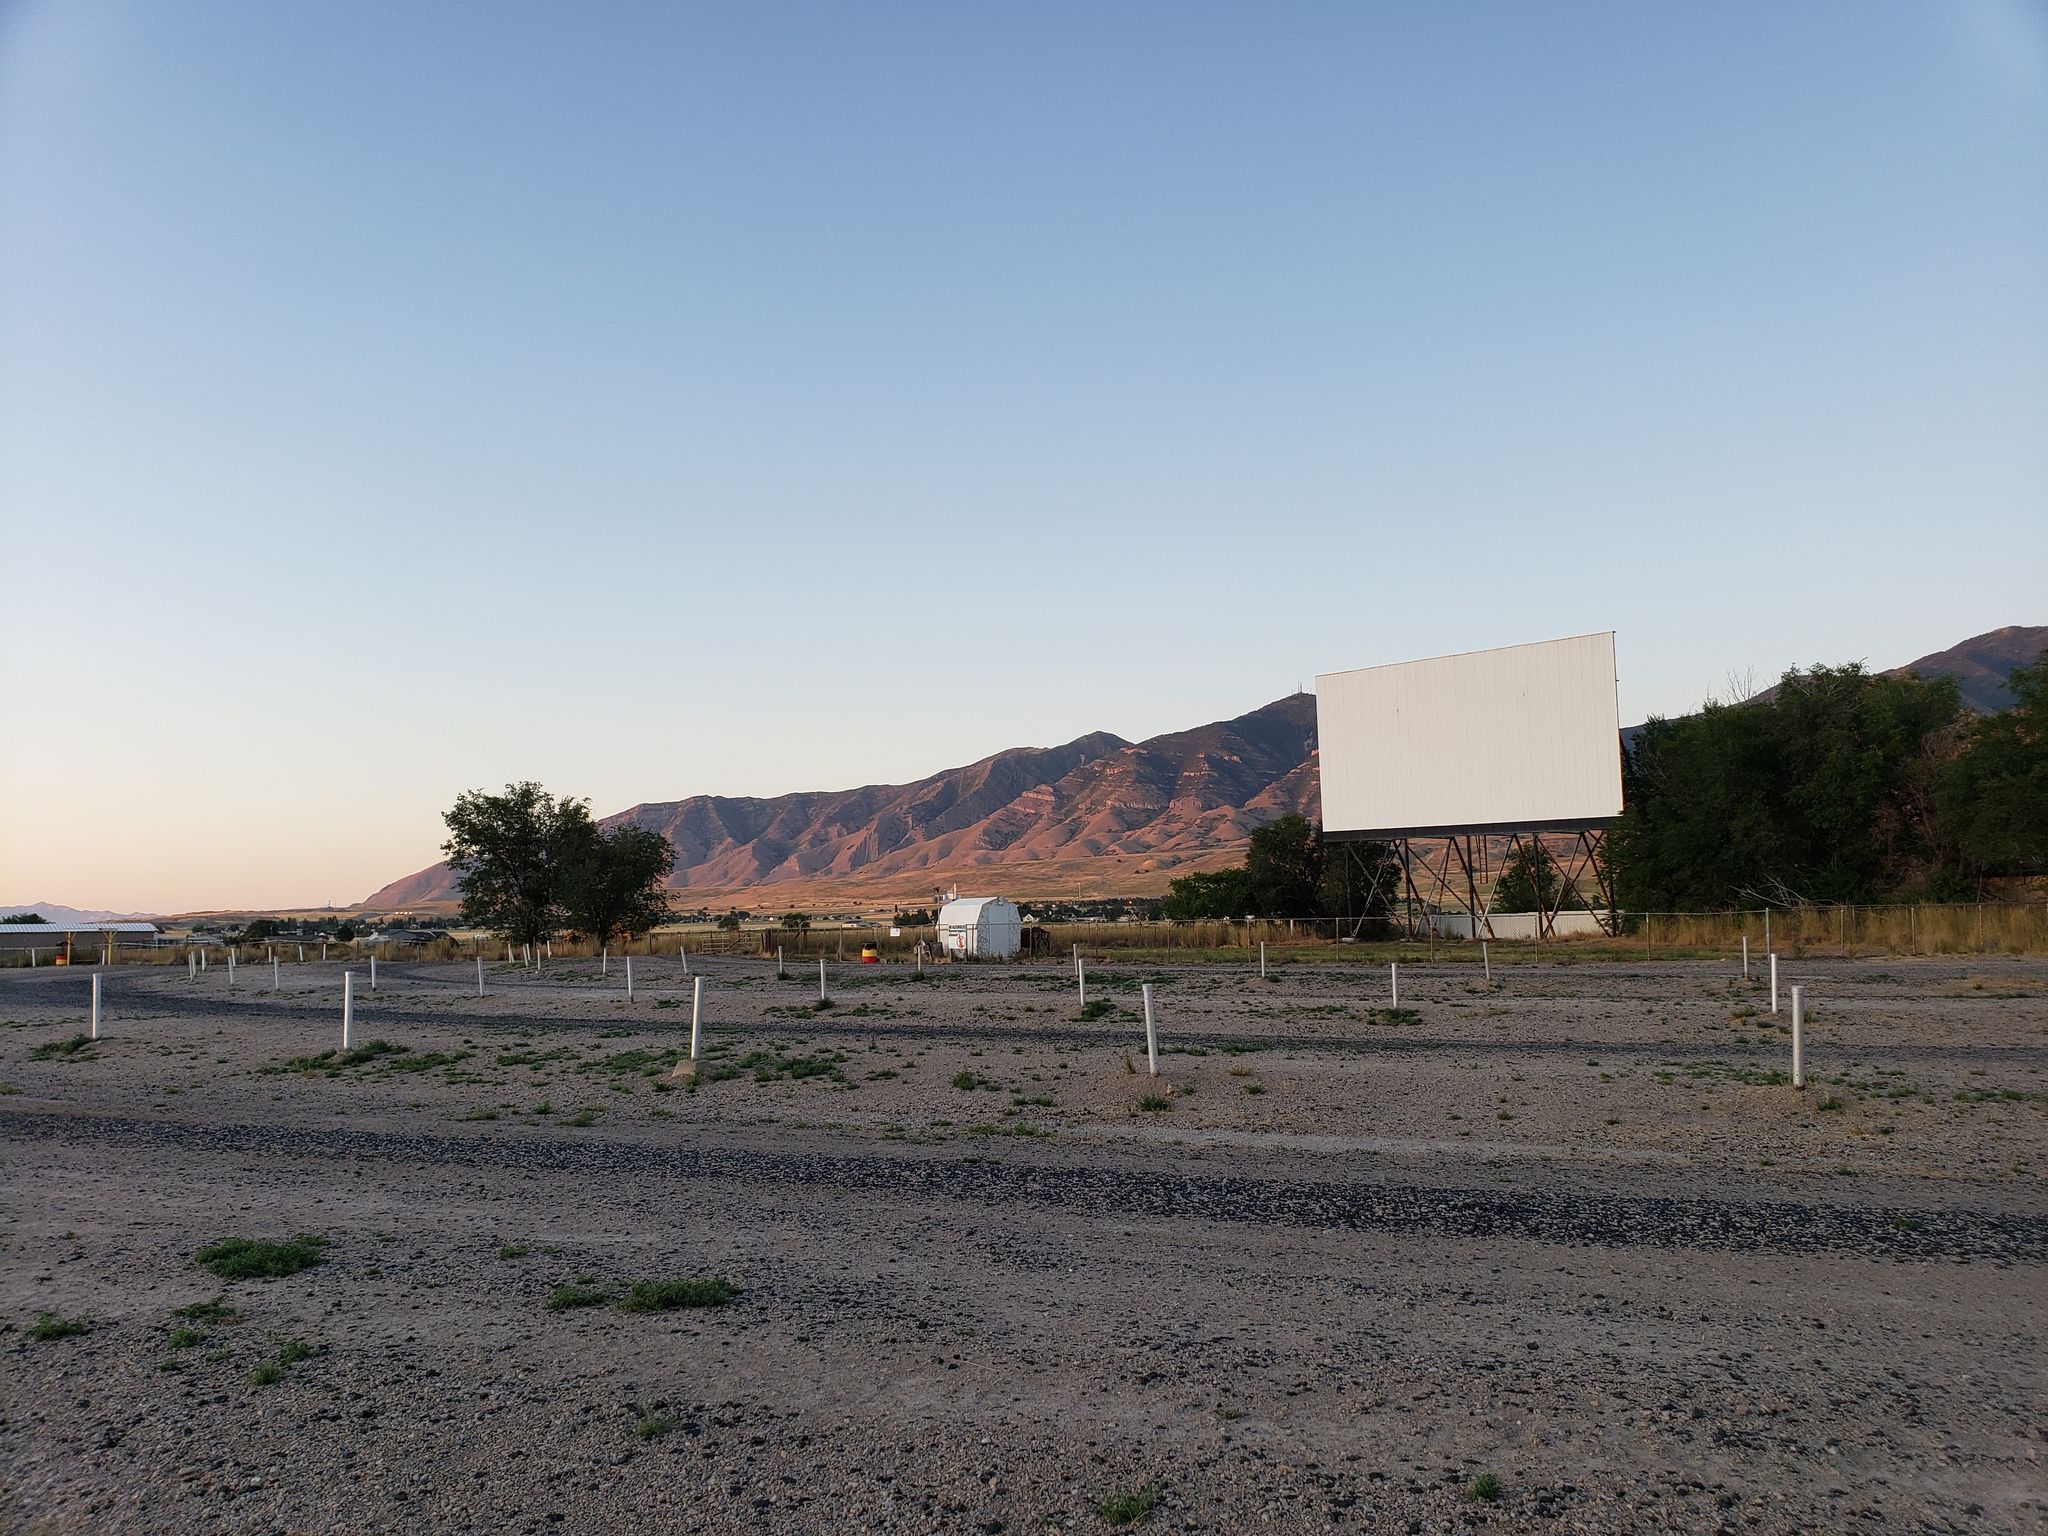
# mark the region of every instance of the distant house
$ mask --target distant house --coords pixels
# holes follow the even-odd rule
[[[942,905],[937,918],[938,943],[948,957],[1004,959],[1015,957],[1021,945],[1021,920],[1018,906],[1003,897],[957,898]]]

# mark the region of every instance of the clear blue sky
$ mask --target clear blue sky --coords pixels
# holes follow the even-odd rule
[[[1613,627],[1625,717],[1689,709],[1735,670],[1853,659],[1889,666],[1994,625],[2048,621],[2048,11],[2038,3],[609,6],[18,1],[0,8],[0,584],[11,657],[64,659],[61,687],[15,669],[0,752],[0,900],[155,908],[352,900],[433,856],[441,809],[463,788],[534,776],[607,812],[638,800],[904,780],[1005,747],[1108,729],[1133,738],[1245,711],[1331,669]]]

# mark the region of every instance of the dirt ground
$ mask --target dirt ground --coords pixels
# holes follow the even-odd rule
[[[1125,1521],[1165,1531],[2040,1531],[2048,1528],[2048,962],[1802,961],[1786,970],[1781,1014],[1729,964],[1567,964],[1402,966],[1399,1010],[1381,968],[1093,966],[1087,1019],[1065,965],[835,968],[823,1011],[815,971],[735,959],[704,962],[704,1055],[688,1076],[690,985],[674,959],[637,959],[630,1003],[620,962],[512,969],[395,965],[358,980],[353,1056],[340,1056],[340,965],[207,972],[131,967],[107,973],[101,1040],[81,1044],[90,985],[83,969],[0,972],[2,1525],[27,1532],[1101,1531]],[[278,1279],[217,1279],[194,1256],[217,1240],[301,1235],[319,1262]],[[737,1290],[726,1305],[630,1310],[635,1283],[719,1277]],[[1807,1087],[1790,1086],[1789,985],[1805,988]],[[1139,986],[1154,985],[1160,1063],[1149,1072]]]

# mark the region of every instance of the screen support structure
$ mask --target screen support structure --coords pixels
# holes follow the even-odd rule
[[[1610,876],[1603,860],[1604,828],[1581,828],[1565,834],[1523,830],[1500,833],[1468,833],[1434,837],[1393,836],[1383,841],[1395,854],[1392,860],[1367,857],[1370,843],[1345,840],[1347,921],[1355,939],[1374,910],[1383,888],[1391,887],[1389,905],[1404,908],[1409,937],[1421,937],[1423,925],[1433,913],[1456,912],[1470,916],[1473,937],[1498,938],[1491,921],[1491,905],[1499,880],[1519,853],[1547,853],[1558,874],[1553,899],[1539,903],[1536,930],[1538,940],[1555,938],[1558,917],[1579,902],[1589,906],[1580,884],[1590,874],[1599,895],[1599,914],[1611,931],[1615,904]],[[1353,872],[1365,876],[1365,899],[1354,915],[1350,902]]]

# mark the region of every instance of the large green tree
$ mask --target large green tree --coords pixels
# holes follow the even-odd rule
[[[1393,845],[1383,842],[1324,842],[1327,857],[1318,897],[1320,915],[1370,924],[1370,931],[1379,931],[1388,921],[1402,890],[1398,855]]]
[[[1547,912],[1556,908],[1562,876],[1555,859],[1537,839],[1526,838],[1518,844],[1504,867],[1487,908],[1492,912],[1511,913]]]
[[[1162,916],[1170,920],[1209,919],[1244,917],[1253,911],[1252,885],[1247,871],[1243,865],[1209,872],[1199,872],[1177,878],[1170,883],[1168,893],[1161,903]]]
[[[1708,706],[1696,716],[1647,723],[1625,761],[1626,808],[1607,840],[1621,907],[1634,910],[1708,910],[1762,902],[1867,900],[1925,883],[1940,861],[1943,839],[1935,818],[1933,788],[1940,763],[1954,750],[1960,706],[1954,679],[1870,675],[1855,665],[1786,673],[1774,699]]]
[[[463,921],[499,932],[515,943],[540,945],[564,923],[572,865],[586,855],[594,831],[585,802],[555,797],[531,781],[507,785],[503,794],[469,791],[443,816],[451,836],[441,847],[459,881]]]
[[[623,825],[606,832],[586,821],[569,832],[569,848],[563,863],[562,908],[567,924],[604,949],[617,939],[645,934],[672,916],[672,905],[666,882],[675,865],[675,848],[659,832]]]
[[[1967,729],[1964,752],[1943,768],[1936,782],[1936,805],[1961,867],[1970,876],[2033,874],[2048,871],[2048,652],[2041,659],[2010,674],[2006,683],[2016,700],[2014,709],[1975,720]]]
[[[1259,916],[1275,918],[1308,918],[1320,914],[1320,896],[1328,861],[1320,826],[1299,814],[1288,814],[1256,830],[1251,836],[1245,870],[1251,886],[1252,908]]]

